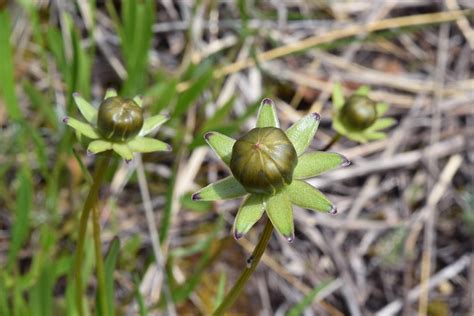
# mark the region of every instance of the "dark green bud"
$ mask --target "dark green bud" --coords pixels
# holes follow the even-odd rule
[[[346,102],[343,107],[341,111],[341,120],[345,127],[350,130],[356,131],[360,131],[365,129],[372,125],[377,119],[376,103],[369,98],[365,96],[356,95],[352,95]]]
[[[286,135],[281,129],[273,127],[265,127],[263,128],[255,128],[236,141],[232,149],[232,154],[230,164],[230,168],[234,176],[246,189],[249,193],[266,194],[273,194],[285,185],[291,184],[294,169],[297,163],[297,154],[293,145]]]
[[[98,119],[97,123],[99,131],[104,138],[115,141],[125,141],[130,138],[136,136],[142,128],[144,120],[143,117],[143,110],[138,104],[131,99],[122,98],[117,96],[108,98],[101,103],[98,112]]]

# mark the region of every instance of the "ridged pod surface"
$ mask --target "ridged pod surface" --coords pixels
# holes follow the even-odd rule
[[[369,127],[375,122],[377,118],[376,103],[368,97],[359,95],[352,95],[346,102],[343,107],[341,111],[341,120],[345,127],[350,130],[357,131],[363,130]]]
[[[131,99],[124,98],[116,96],[108,98],[102,102],[98,110],[97,125],[99,131],[103,137],[110,140],[122,142],[137,135],[141,130],[144,121],[142,108],[135,102]]]
[[[296,151],[293,145],[285,133],[281,129],[273,127],[265,127],[263,128],[255,128],[236,141],[232,149],[230,168],[234,176],[244,187],[247,191],[251,193],[273,195],[285,185],[291,184],[294,170],[298,160]]]

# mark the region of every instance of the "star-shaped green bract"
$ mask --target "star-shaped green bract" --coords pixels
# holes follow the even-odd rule
[[[333,108],[333,128],[340,134],[356,142],[365,143],[372,140],[377,140],[386,138],[386,133],[382,132],[381,130],[388,128],[396,123],[396,120],[392,118],[382,118],[381,116],[387,111],[389,107],[387,103],[381,102],[377,103],[376,106],[377,118],[374,123],[365,129],[360,131],[353,131],[345,127],[340,114],[345,102],[345,101],[341,86],[338,82],[333,85],[333,94],[332,98]],[[361,86],[355,93],[355,95],[368,96],[370,90],[368,86]]]
[[[239,209],[234,224],[233,231],[234,237],[238,239],[248,232],[253,225],[260,219],[265,211],[276,230],[289,241],[294,240],[294,230],[292,205],[294,204],[303,208],[335,214],[336,209],[332,202],[322,193],[304,180],[341,166],[346,166],[351,163],[342,155],[335,153],[318,151],[305,153],[313,138],[319,125],[320,117],[318,113],[311,113],[298,121],[287,130],[286,134],[293,145],[298,156],[298,162],[294,170],[292,182],[272,195],[249,193],[234,176],[230,176],[209,185],[192,195],[193,200],[210,201],[232,199],[244,196],[244,200]],[[217,132],[210,132],[205,135],[206,142],[227,166],[230,164],[233,146],[236,140]],[[259,110],[256,127],[280,127],[273,101],[264,98]]]
[[[74,93],[73,97],[79,110],[87,122],[83,122],[70,117],[65,117],[63,120],[67,125],[75,129],[79,136],[84,136],[92,140],[88,145],[87,150],[89,154],[97,154],[108,150],[112,150],[122,157],[127,162],[131,160],[134,152],[138,152],[145,153],[159,151],[171,151],[171,146],[159,140],[145,136],[154,131],[161,125],[168,120],[168,117],[161,115],[157,115],[146,118],[140,131],[137,135],[122,141],[116,141],[104,137],[99,131],[97,126],[98,110],[78,94]],[[104,100],[117,96],[116,90],[110,89],[106,93]],[[138,106],[143,107],[143,102],[142,98],[137,96],[132,99]]]

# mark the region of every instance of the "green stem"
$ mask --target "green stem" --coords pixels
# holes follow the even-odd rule
[[[239,296],[245,285],[255,270],[267,246],[273,230],[273,226],[269,219],[265,227],[261,237],[251,256],[249,260],[249,264],[242,273],[237,281],[233,287],[223,300],[213,314],[214,316],[223,315],[225,311],[233,305]]]
[[[76,290],[75,291],[77,308],[80,316],[84,316],[84,309],[82,300],[83,296],[83,285],[82,274],[84,251],[84,245],[88,219],[91,209],[96,205],[98,193],[108,165],[111,157],[111,153],[110,151],[101,156],[100,155],[96,164],[93,176],[93,182],[85,201],[80,220],[79,232],[74,269]]]
[[[99,304],[101,311],[100,315],[104,316],[108,316],[108,308],[106,304],[107,298],[105,283],[104,263],[102,256],[101,236],[100,219],[100,214],[96,204],[92,209],[93,229],[94,244],[95,248],[96,268],[99,295],[98,296],[99,300]]]
[[[322,151],[326,151],[330,149],[342,136],[341,134],[337,133],[338,134],[334,135],[330,142],[322,149]]]

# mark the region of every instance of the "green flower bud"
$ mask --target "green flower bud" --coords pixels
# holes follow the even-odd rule
[[[104,138],[114,141],[119,141],[123,142],[137,135],[140,131],[144,122],[142,108],[135,102],[131,99],[127,99],[116,96],[105,99],[101,104],[98,111],[97,124],[98,130]]]
[[[230,163],[230,168],[234,176],[248,192],[260,194],[274,194],[282,187],[291,183],[294,171],[298,160],[296,151],[293,145],[286,135],[281,129],[273,127],[266,127],[262,128],[255,128],[251,130],[241,138],[233,145]]]
[[[369,98],[365,96],[357,95],[352,95],[347,101],[344,105],[341,111],[341,120],[345,127],[350,130],[356,131],[360,131],[365,129],[372,125],[377,119],[376,103]]]

